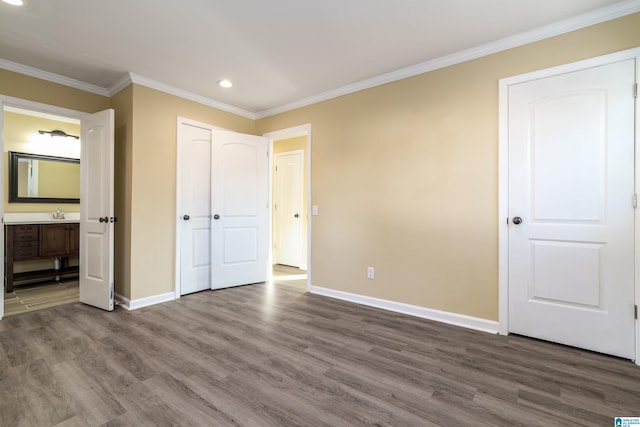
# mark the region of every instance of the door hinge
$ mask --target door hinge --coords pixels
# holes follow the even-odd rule
[[[634,98],[637,98],[638,94],[638,83],[635,83],[634,86]]]
[[[636,209],[637,207],[637,194],[636,192],[633,196],[633,208]]]
[[[638,304],[634,305],[634,319],[638,320],[638,305],[636,305]]]

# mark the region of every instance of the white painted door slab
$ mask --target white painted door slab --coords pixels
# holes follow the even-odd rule
[[[275,186],[274,221],[274,263],[296,267],[300,267],[303,212],[302,206],[303,176],[303,153],[299,151],[280,153],[275,155]]]
[[[211,211],[213,215],[212,228],[212,289],[262,282],[267,280],[268,226],[268,140],[262,137],[217,130],[212,130],[212,136]]]
[[[509,86],[509,331],[542,339],[632,359],[635,355],[634,324],[634,211],[632,202],[634,191],[634,59]]]
[[[81,162],[80,265],[79,298],[81,302],[109,311],[114,309],[113,270],[113,254],[114,242],[113,238],[114,218],[113,198],[114,146],[114,110],[110,109],[89,116],[81,120]]]
[[[183,295],[211,288],[211,162],[211,130],[187,124],[181,123],[180,152],[180,202],[179,212],[181,224],[180,269],[180,293]]]

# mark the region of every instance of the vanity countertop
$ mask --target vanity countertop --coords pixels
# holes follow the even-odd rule
[[[65,219],[53,219],[53,212],[48,213],[5,213],[3,220],[4,224],[40,224],[63,223],[76,223],[80,221],[80,212],[64,212]]]

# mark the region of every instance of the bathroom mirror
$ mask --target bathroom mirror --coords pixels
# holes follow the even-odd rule
[[[9,152],[9,203],[80,203],[80,159],[39,155],[13,152]]]

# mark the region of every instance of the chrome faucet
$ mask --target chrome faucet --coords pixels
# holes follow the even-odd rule
[[[65,214],[63,213],[61,208],[57,208],[57,210],[54,214],[53,212],[53,218],[56,219],[65,219]]]

